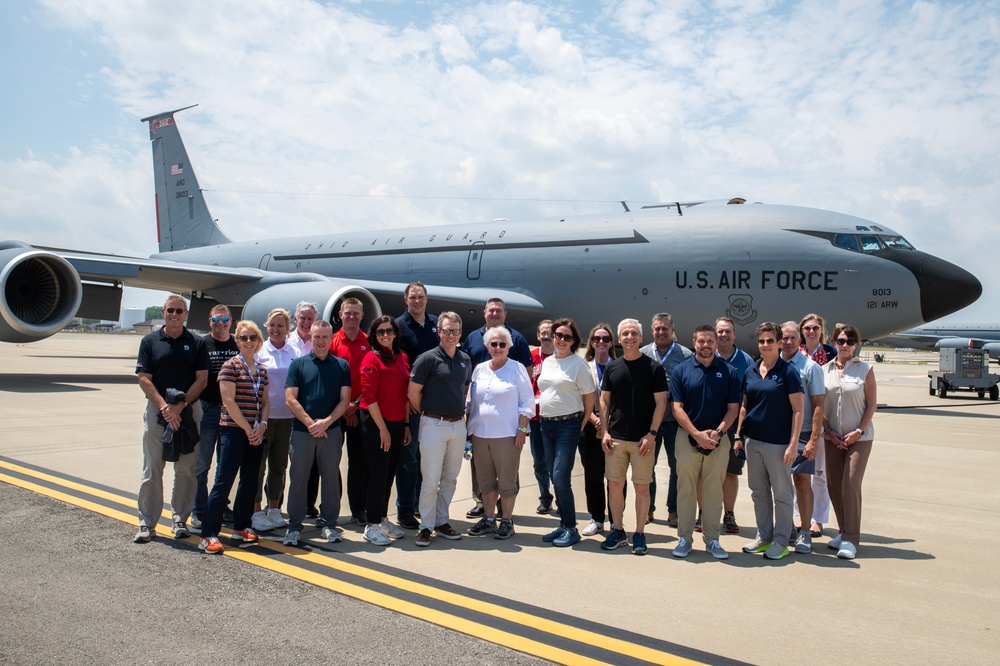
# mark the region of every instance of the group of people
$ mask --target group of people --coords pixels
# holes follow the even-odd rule
[[[742,550],[776,560],[791,552],[809,553],[834,507],[839,531],[828,544],[842,558],[855,558],[860,535],[861,484],[873,441],[872,421],[877,403],[874,372],[856,355],[861,333],[853,326],[837,323],[828,346],[821,316],[811,313],[799,321],[757,326],[757,359],[735,347],[735,324],[727,317],[695,328],[691,350],[676,340],[673,317],[661,312],[651,319],[652,342],[643,347],[643,326],[637,319],[594,325],[585,341],[572,319],[544,320],[537,326],[538,347],[532,350],[524,336],[507,325],[505,305],[498,297],[486,302],[483,326],[465,335],[457,312],[427,313],[427,287],[415,281],[404,289],[405,312],[401,317],[379,316],[362,332],[363,304],[352,297],[341,302],[339,331],[319,318],[315,304],[299,302],[293,314],[278,307],[266,317],[266,337],[252,320],[233,323],[226,305],[212,308],[208,336],[197,338],[185,326],[187,302],[171,294],[163,305],[164,326],[141,340],[136,369],[146,403],[137,543],[154,538],[163,502],[162,472],[166,461],[173,461],[172,532],[178,539],[200,529],[199,549],[210,554],[224,551],[219,538],[233,484],[239,479],[231,510],[234,541],[255,542],[260,532],[285,528],[284,545],[298,545],[305,519],[313,518],[330,544],[343,539],[338,524],[345,485],[352,522],[362,525],[364,541],[383,547],[414,529],[416,546],[430,546],[433,536],[455,541],[463,537],[450,523],[450,509],[463,459],[471,454],[475,503],[465,517],[478,520],[465,534],[506,540],[514,534],[521,453],[528,442],[538,491],[537,514],[558,513],[559,524],[541,540],[561,548],[605,532],[601,549],[647,553],[644,526],[653,520],[656,494],[655,464],[665,448],[670,472],[666,492],[667,524],[677,528],[676,558],[691,554],[694,532],[702,532],[706,551],[718,560],[728,558],[719,534],[740,532],[734,513],[740,476],[747,467],[757,534]],[[571,476],[578,452],[583,468],[588,523],[579,530]],[[629,474],[634,495],[635,525],[629,540],[624,512]],[[339,474],[344,446],[348,456],[346,485]],[[395,523],[388,519],[393,483],[396,491]],[[207,477],[214,458],[216,475],[210,488]]]

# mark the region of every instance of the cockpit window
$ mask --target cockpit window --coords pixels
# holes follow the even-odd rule
[[[884,247],[877,236],[860,236],[859,238],[861,243],[862,251],[866,253],[879,251]]]
[[[856,236],[844,234],[837,234],[834,241],[835,246],[854,252],[860,252],[860,247]]]
[[[906,249],[911,250],[915,249],[908,241],[900,236],[883,236],[882,239],[886,246],[890,248]]]

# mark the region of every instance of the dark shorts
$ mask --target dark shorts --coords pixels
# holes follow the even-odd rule
[[[731,474],[739,476],[742,475],[744,467],[746,463],[746,456],[744,450],[737,451],[734,446],[730,446],[729,457],[727,468],[727,474]],[[735,427],[729,431],[730,441],[735,442]]]
[[[811,460],[806,459],[803,454],[811,435],[811,431],[805,431],[800,434],[798,445],[798,454],[791,467],[792,474],[806,474],[813,475],[815,472],[815,459]]]

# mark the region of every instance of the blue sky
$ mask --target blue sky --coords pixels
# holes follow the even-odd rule
[[[309,0],[129,2],[110,0],[15,0],[0,4],[0,51],[6,64],[0,76],[6,100],[0,111],[0,238],[144,256],[155,250],[149,141],[140,117],[197,103],[177,119],[213,214],[231,237],[241,239],[354,229],[360,225],[388,227],[618,210],[617,200],[643,202],[743,196],[750,200],[831,209],[888,224],[918,246],[971,270],[984,282],[984,297],[951,321],[995,321],[1000,303],[994,220],[1000,207],[1000,2],[778,2],[770,0],[565,2],[313,2]]]

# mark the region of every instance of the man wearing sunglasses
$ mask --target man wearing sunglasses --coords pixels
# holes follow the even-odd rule
[[[521,363],[530,372],[533,362],[529,345],[523,335],[505,324],[506,316],[505,303],[501,298],[489,298],[484,308],[485,326],[468,334],[461,348],[471,359],[473,368],[484,362],[489,361],[492,357],[487,346],[484,342],[484,335],[489,328],[503,327],[511,334],[512,344],[507,357]],[[471,460],[472,488],[476,505],[465,514],[469,518],[478,518],[484,515],[482,496],[478,482],[475,457]],[[519,492],[519,477],[516,484]]]
[[[178,431],[182,426],[182,418],[192,420],[196,427],[202,416],[202,409],[198,399],[207,384],[210,363],[203,340],[191,334],[184,325],[188,303],[179,295],[169,295],[162,309],[165,322],[163,327],[146,335],[140,342],[136,364],[139,386],[148,400],[144,415],[142,476],[138,496],[139,530],[132,541],[143,544],[154,538],[163,506],[164,433],[167,426]],[[182,453],[174,463],[174,480],[171,500],[172,526],[175,539],[189,536],[186,522],[194,506],[196,487],[194,450],[188,453]],[[168,389],[184,391],[183,399],[173,403],[167,401]]]
[[[200,530],[202,518],[206,508],[208,495],[207,477],[214,458],[217,458],[221,446],[220,437],[220,421],[222,402],[218,380],[219,373],[225,362],[239,353],[237,342],[231,334],[231,313],[226,305],[218,304],[212,308],[208,321],[211,332],[203,338],[210,363],[207,385],[201,395],[201,405],[203,412],[200,428],[200,436],[195,464],[197,487],[194,510],[191,517],[191,525]]]

